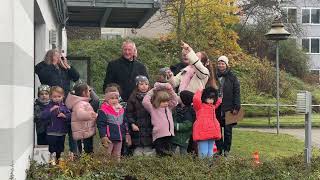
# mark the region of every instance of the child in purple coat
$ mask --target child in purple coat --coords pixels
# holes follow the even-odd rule
[[[64,91],[61,87],[57,86],[53,86],[50,90],[50,97],[51,101],[45,109],[41,115],[42,119],[47,119],[49,120],[47,128],[47,139],[49,146],[50,158],[50,162],[53,166],[57,163],[57,159],[59,159],[61,154],[64,150],[65,135],[67,134],[68,130],[67,128],[71,118],[71,113],[70,111],[63,102],[64,95]]]

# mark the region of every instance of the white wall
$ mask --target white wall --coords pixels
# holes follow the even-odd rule
[[[49,30],[53,30],[57,31],[57,35],[56,39],[57,43],[56,46],[59,47],[63,46],[64,47],[61,47],[66,49],[67,40],[66,35],[66,33],[62,33],[62,38],[60,33],[58,33],[62,31],[58,29],[61,28],[58,24],[56,19],[54,10],[49,0],[36,0],[37,5],[36,7],[40,9],[39,10],[43,20],[39,20],[35,25],[35,64],[36,64],[42,61],[47,51],[53,48],[52,44],[49,43]],[[37,92],[37,88],[40,84],[40,82],[37,75],[35,75],[35,88],[34,95],[36,98]],[[61,38],[63,42],[61,42]]]
[[[34,136],[33,119],[34,86],[35,88],[34,77],[34,62],[39,62],[43,59],[44,55],[51,47],[49,43],[49,30],[59,28],[56,22],[55,16],[49,0],[1,0],[0,13],[0,100],[0,117],[1,121],[0,126],[0,179],[9,179],[11,173],[13,173],[15,179],[20,180],[26,177],[25,171],[29,166],[29,158],[32,157]],[[34,17],[34,7],[37,7],[42,17],[42,21],[38,19],[38,15]],[[35,2],[39,4],[34,6]]]
[[[34,55],[34,30],[33,21],[34,17],[33,10],[34,1],[14,0],[2,0],[0,8],[0,96],[1,100],[0,107],[1,120],[0,127],[0,142],[1,146],[0,155],[0,175],[1,179],[8,179],[12,171],[15,179],[25,179],[25,170],[28,166],[29,162],[28,157],[32,155],[31,147],[33,147],[33,77]]]

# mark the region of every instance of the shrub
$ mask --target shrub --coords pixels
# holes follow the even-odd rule
[[[98,92],[98,93],[102,93],[102,86],[104,81],[105,73],[108,62],[115,59],[119,58],[121,55],[121,46],[124,39],[118,38],[119,39],[107,40],[81,40],[69,41],[68,46],[68,55],[73,56],[87,56],[91,57],[91,75],[92,83]],[[169,66],[179,61],[176,57],[179,51],[176,52],[172,50],[169,52],[170,46],[165,44],[159,45],[159,40],[153,40],[141,38],[137,38],[132,40],[135,42],[138,49],[138,59],[146,65],[149,74],[152,82],[153,82],[155,76],[158,72],[158,69],[162,67]]]
[[[47,165],[39,165],[33,162],[31,164],[30,170],[27,171],[27,179],[41,180],[44,179],[101,179],[264,179],[268,180],[281,179],[320,179],[320,157],[315,157],[312,161],[312,165],[310,169],[306,169],[304,163],[302,154],[291,157],[281,157],[271,160],[264,161],[258,166],[254,164],[252,160],[239,157],[222,158],[213,160],[193,158],[192,156],[177,156],[160,158],[158,157],[131,157],[125,158],[119,163],[114,162],[108,157],[103,154],[95,154],[93,157],[86,155],[82,157],[74,162],[67,162],[66,168],[50,167]]]
[[[239,78],[241,87],[241,95],[242,103],[275,103],[276,91],[276,73],[273,62],[272,63],[266,59],[261,60],[241,52],[225,54],[229,57],[232,69]],[[91,57],[91,73],[92,84],[101,95],[102,91],[102,87],[105,75],[106,66],[108,62],[121,56],[121,45],[124,39],[120,38],[106,41],[104,40],[83,40],[69,41],[68,46],[69,49],[68,54],[74,56],[87,56]],[[147,66],[152,83],[154,82],[154,78],[157,73],[159,68],[172,65],[179,62],[181,49],[176,43],[174,39],[170,38],[157,40],[155,39],[136,38],[132,40],[136,43],[138,50],[139,59]],[[300,90],[308,90],[314,92],[314,102],[320,103],[320,93],[315,93],[319,90],[313,86],[307,85],[297,78],[289,74],[282,70],[280,74],[280,93],[281,103],[294,104],[296,100],[296,93]],[[266,115],[258,108],[252,109],[248,114],[254,116],[256,111],[258,115]],[[281,108],[283,114],[294,112],[294,108]],[[210,59],[214,61],[217,57],[209,52]]]

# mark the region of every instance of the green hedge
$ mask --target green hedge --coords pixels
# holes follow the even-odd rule
[[[107,64],[109,62],[120,57],[121,55],[121,46],[124,39],[118,38],[119,39],[107,40],[81,40],[69,41],[68,46],[68,56],[87,56],[91,58],[91,75],[92,83],[100,95],[102,92],[102,87],[105,75]],[[172,49],[170,45],[162,44],[157,40],[153,40],[140,38],[138,39],[133,39],[138,49],[138,59],[146,65],[149,74],[150,74],[152,83],[154,80],[154,78],[157,73],[159,68],[169,66],[178,62],[179,61],[176,57],[176,54],[172,54],[166,49]],[[175,52],[179,54],[179,51]]]
[[[320,179],[320,157],[313,158],[310,170],[306,169],[303,162],[303,156],[299,155],[292,157],[278,158],[274,160],[265,161],[261,164],[257,165],[250,159],[245,159],[238,157],[223,158],[212,160],[203,160],[189,156],[180,157],[180,156],[160,158],[156,157],[136,157],[126,158],[119,163],[111,160],[106,156],[101,155],[99,158],[93,158],[89,156],[84,156],[75,162],[68,163],[64,169],[57,166],[53,167],[46,165],[38,165],[32,162],[30,169],[27,173],[27,179],[31,180],[56,179],[80,179],[84,180],[115,179],[188,179],[261,179],[269,180],[284,179]]]

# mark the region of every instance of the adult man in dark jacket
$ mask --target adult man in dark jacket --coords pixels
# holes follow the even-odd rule
[[[225,125],[225,113],[229,111],[236,115],[239,111],[241,106],[240,99],[240,85],[237,77],[233,74],[229,68],[228,59],[225,55],[218,58],[217,71],[217,80],[219,83],[219,92],[222,99],[222,103],[217,111],[217,117],[220,123],[221,128],[224,127],[224,133],[221,139],[216,142],[219,155],[223,153],[226,157],[228,155],[231,147],[232,137],[232,129],[235,124]]]
[[[146,68],[142,63],[135,59],[137,55],[137,50],[134,42],[130,41],[125,41],[122,45],[122,57],[119,58],[108,63],[108,65],[106,69],[106,74],[103,87],[103,93],[108,83],[115,83],[119,85],[121,89],[121,98],[126,102],[135,87],[135,77],[139,75],[142,75],[148,77],[147,73]]]
[[[135,81],[136,76],[141,75],[148,77],[147,71],[145,66],[140,62],[136,60],[137,54],[137,50],[134,42],[128,40],[123,42],[122,47],[122,56],[118,59],[112,61],[108,63],[106,70],[106,74],[103,86],[103,93],[107,85],[111,83],[115,83],[119,85],[121,89],[120,95],[123,101],[127,102],[130,95],[133,91],[136,86]],[[131,154],[130,149],[126,146],[125,141],[123,141],[122,150],[122,155],[127,155]]]

